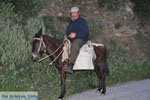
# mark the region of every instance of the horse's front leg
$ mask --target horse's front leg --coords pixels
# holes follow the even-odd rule
[[[59,96],[59,100],[62,100],[66,92],[66,72],[63,71],[65,70],[60,70],[61,82],[61,95]]]

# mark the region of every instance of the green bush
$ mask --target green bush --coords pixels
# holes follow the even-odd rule
[[[45,30],[46,35],[50,35],[50,36],[59,40],[63,41],[64,35],[64,33],[59,30],[58,31],[55,27],[55,24],[52,23],[55,23],[54,18],[53,16],[43,16],[42,18],[44,22],[45,28],[46,26],[46,32]],[[58,17],[57,19],[59,20]]]
[[[2,28],[3,29],[6,25],[7,26],[11,25],[13,19],[14,20],[16,16],[17,15],[13,12],[14,6],[12,4],[8,3],[0,3],[0,29],[1,27],[0,32]]]
[[[91,22],[88,22],[89,31],[90,33],[89,34],[89,38],[92,39],[98,34],[102,32],[102,27],[99,27],[101,26]]]
[[[134,7],[134,11],[140,18],[144,19],[148,19],[150,16],[150,1],[148,0],[129,0],[136,5]],[[114,11],[120,8],[121,6],[121,4],[122,6],[125,1],[126,0],[98,0],[99,4],[99,7],[104,7],[104,6],[107,2],[108,6],[108,10]]]
[[[16,24],[17,25],[12,25],[14,20],[13,20],[16,16],[16,15],[13,11],[14,6],[11,5],[13,4],[9,4],[1,3],[0,6],[0,30],[1,28],[0,33],[0,54],[1,52],[0,57],[0,64],[3,65],[8,66],[12,69],[14,69],[16,64],[17,65],[18,65],[24,62],[24,60],[25,56],[23,56],[23,52],[26,52],[26,50],[24,50],[25,46],[26,46],[26,42],[25,41],[23,32],[20,26]],[[15,63],[19,61],[20,61],[19,63]],[[21,59],[22,58],[24,59]]]
[[[120,7],[123,1],[124,0],[98,0],[99,4],[99,7],[104,7],[104,3],[105,5],[107,2],[108,6],[108,10],[113,11],[118,10]]]
[[[38,32],[41,27],[42,29],[43,34],[45,34],[45,30],[44,21],[43,22],[42,18],[33,17],[26,20],[26,22],[27,24],[24,26],[26,38],[28,42],[29,40],[31,42],[33,39],[34,34]]]
[[[148,0],[131,0],[134,4],[135,2],[134,10],[135,12],[140,18],[145,19],[146,17],[146,19],[150,17],[150,1]]]
[[[9,26],[2,30],[2,32],[0,32],[0,34],[1,40],[0,38],[1,45],[0,49],[1,55],[0,63],[3,65],[7,65],[11,67],[11,69],[14,69],[16,65],[17,66],[23,64],[27,59],[25,58],[28,58],[27,55],[26,55],[29,50],[28,50],[26,41],[24,35],[22,28],[18,25],[13,25],[15,26],[9,27]]]
[[[14,6],[10,3],[1,3],[0,6],[0,17],[1,21],[5,20],[4,21],[7,19],[11,19],[15,17],[16,17],[14,11],[13,13]]]
[[[37,15],[38,11],[42,8],[43,8],[44,4],[44,1],[42,0],[8,0],[15,6],[14,10],[16,13],[20,13],[21,15],[25,17],[25,16],[29,17],[27,16],[33,16]]]
[[[1,42],[0,49],[0,64],[4,66],[8,66],[12,68],[14,68],[17,66],[23,65],[28,59],[29,54],[27,53],[31,53],[31,43],[33,36],[40,28],[41,26],[44,30],[44,24],[42,20],[43,19],[37,18],[31,18],[26,21],[27,24],[25,26],[25,24],[23,25],[19,23],[19,20],[17,21],[13,21],[17,19],[19,19],[18,18],[14,12],[13,11],[14,8],[11,3],[10,5],[8,2],[8,4],[2,3],[0,7],[1,7],[0,10],[0,29],[1,29],[0,34],[0,44]],[[6,24],[1,24],[4,23]]]

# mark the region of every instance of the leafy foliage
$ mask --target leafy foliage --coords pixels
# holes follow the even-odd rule
[[[148,0],[131,0],[134,4],[135,2],[134,10],[137,14],[138,16],[144,19],[145,18],[149,18],[150,16],[150,1]]]
[[[130,0],[134,5],[135,3],[134,10],[134,11],[140,18],[145,19],[146,17],[146,19],[150,17],[150,1],[148,0]],[[107,2],[108,6],[108,10],[114,11],[120,8],[121,4],[122,6],[124,1],[125,3],[125,0],[98,0],[99,2],[99,7],[104,7],[104,6]]]
[[[90,33],[89,34],[89,38],[92,39],[93,38],[102,31],[102,26],[96,24],[91,22],[88,22],[89,31]]]
[[[26,41],[24,37],[24,35],[22,29],[19,25],[15,25],[11,27],[6,27],[1,33],[0,31],[0,35],[1,39],[0,38],[1,44],[1,48],[0,52],[2,53],[1,56],[0,63],[3,65],[9,65],[11,68],[11,70],[13,66],[14,68],[16,64],[16,66],[23,64],[26,60],[26,58],[29,58],[24,54],[26,54],[28,50]]]
[[[104,7],[104,4],[107,3],[108,3],[108,10],[114,11],[120,8],[121,5],[123,0],[98,0],[99,2],[99,7]]]
[[[18,16],[23,16],[23,18],[24,18],[37,15],[37,13],[42,7],[43,9],[44,4],[43,0],[2,0],[2,2],[8,3],[12,3],[10,4],[14,5],[14,9],[13,10],[18,14],[20,15]]]

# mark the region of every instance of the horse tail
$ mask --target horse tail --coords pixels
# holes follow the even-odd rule
[[[105,46],[105,66],[104,70],[106,75],[108,76],[110,73],[108,66],[108,59],[107,50]]]

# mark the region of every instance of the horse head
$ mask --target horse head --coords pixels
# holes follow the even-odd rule
[[[45,52],[46,48],[46,46],[43,39],[42,33],[42,29],[40,29],[38,33],[35,34],[33,39],[32,46],[32,60],[34,61],[38,61],[39,60],[41,55]]]

